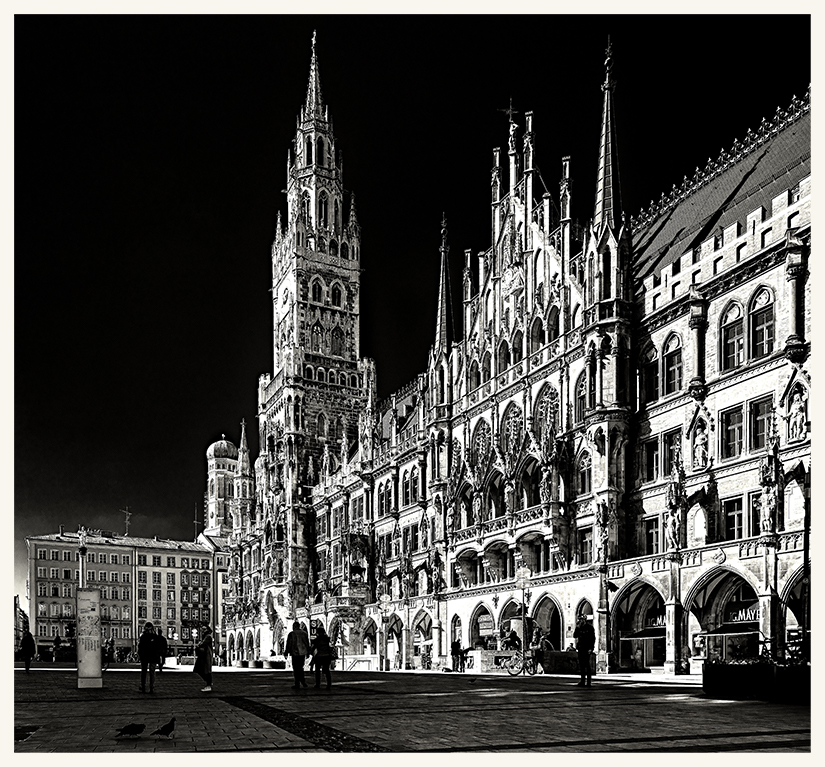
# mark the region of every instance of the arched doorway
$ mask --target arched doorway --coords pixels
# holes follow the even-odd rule
[[[362,631],[363,653],[369,655],[374,655],[378,654],[378,636],[377,625],[373,619],[368,619]]]
[[[234,635],[230,634],[228,638],[228,649],[227,654],[229,663],[233,663],[235,659],[235,644]]]
[[[432,656],[432,645],[433,641],[432,632],[432,619],[425,611],[414,621],[413,638],[413,662],[415,667],[427,668],[430,664],[429,660]]]
[[[785,645],[791,652],[806,652],[805,641],[805,627],[807,626],[808,642],[810,638],[810,616],[808,615],[806,621],[806,612],[810,609],[808,603],[809,597],[807,593],[810,588],[810,574],[806,579],[804,569],[800,568],[789,581],[782,596],[782,613]]]
[[[548,596],[544,596],[538,602],[535,609],[533,617],[534,623],[540,627],[543,634],[552,645],[553,649],[557,651],[561,651],[565,649],[563,645],[563,632],[561,612],[558,606],[554,600]]]
[[[663,597],[652,585],[640,580],[634,580],[624,589],[616,595],[611,622],[612,634],[611,647],[615,653],[618,649],[619,666],[624,670],[643,671],[650,668],[663,666],[666,658],[666,640],[665,609]]]
[[[387,626],[386,646],[387,648],[387,659],[390,668],[397,669],[403,668],[403,623],[401,619],[397,614],[393,614],[389,620]]]
[[[471,648],[494,649],[496,644],[496,630],[492,614],[483,604],[476,608],[470,623],[470,634],[469,639]]]
[[[451,622],[451,643],[457,641],[460,643],[463,649],[462,626],[462,622],[460,616],[454,615]]]
[[[691,655],[712,660],[743,660],[757,657],[760,650],[759,645],[761,612],[758,598],[754,589],[742,575],[721,567],[712,571],[693,588],[686,601],[682,641],[689,644]]]
[[[525,631],[528,639],[530,635],[532,620],[526,618],[522,619],[522,603],[514,600],[511,600],[502,608],[499,619],[498,633],[503,647],[503,642],[509,635],[511,631],[515,631],[522,643],[525,647]]]
[[[246,653],[245,660],[251,661],[255,659],[254,650],[254,641],[252,633],[250,629],[246,636]]]

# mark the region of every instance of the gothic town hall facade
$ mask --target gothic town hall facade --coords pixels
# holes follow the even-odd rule
[[[308,91],[298,119],[287,179],[288,211],[272,245],[273,369],[258,380],[259,456],[250,457],[244,423],[238,448],[226,439],[209,447],[205,535],[227,538],[231,561],[221,631],[231,661],[263,660],[280,653],[292,620],[328,628],[348,669],[450,667],[450,645],[457,640],[481,670],[495,667],[503,631],[541,628],[558,655],[570,646],[576,621],[583,616],[595,624],[597,670],[637,669],[700,670],[704,660],[754,654],[766,645],[776,652],[807,635],[810,462],[810,94],[795,100],[634,218],[621,209],[611,53],[606,59],[597,184],[585,201],[572,195],[572,159],[560,158],[559,196],[538,195],[532,113],[511,124],[506,151],[494,149],[490,191],[492,241],[482,253],[465,252],[461,339],[452,338],[446,223],[442,227],[441,279],[434,337],[426,370],[383,402],[376,399],[376,364],[359,353],[361,234],[353,198],[346,197],[313,42]]]

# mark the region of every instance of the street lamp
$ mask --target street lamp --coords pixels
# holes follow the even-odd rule
[[[176,659],[176,663],[178,662],[177,649],[177,642],[179,639],[179,635],[177,631],[174,631],[172,635],[173,643],[174,641],[173,648],[173,654]]]
[[[388,627],[387,620],[390,607],[391,597],[387,594],[382,594],[379,600],[380,604],[381,618],[381,622],[382,648],[379,648],[379,665],[382,670],[390,670],[387,667],[387,653]]]
[[[517,569],[515,574],[516,578],[515,584],[517,588],[521,588],[522,592],[522,654],[523,658],[522,665],[522,673],[526,673],[526,647],[527,643],[526,630],[526,602],[525,589],[529,583],[529,579],[532,571],[527,567],[522,566]]]
[[[195,628],[192,629],[193,652],[193,663],[195,662],[196,650],[196,642],[198,634],[198,630]]]

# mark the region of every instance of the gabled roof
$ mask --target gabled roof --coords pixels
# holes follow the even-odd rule
[[[651,210],[633,220],[634,274],[639,280],[668,266],[677,259],[715,234],[738,221],[744,225],[747,216],[761,205],[769,209],[772,199],[811,173],[811,131],[810,100],[794,103],[788,111],[779,110],[774,121],[762,125],[758,134],[750,131],[744,142],[736,141],[730,152],[724,152],[720,158],[675,189]]]

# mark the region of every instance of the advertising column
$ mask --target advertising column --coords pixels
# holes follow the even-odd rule
[[[78,588],[77,593],[77,654],[78,688],[103,688],[101,658],[100,590],[95,588]]]

